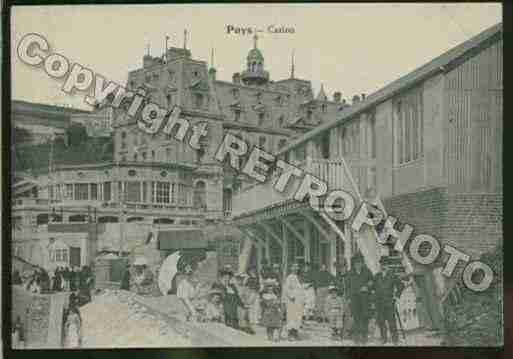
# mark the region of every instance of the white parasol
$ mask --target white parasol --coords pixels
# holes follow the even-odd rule
[[[171,284],[173,279],[178,271],[177,265],[179,260],[181,256],[179,250],[166,258],[163,262],[159,271],[158,284],[159,288],[163,295],[167,295],[169,290],[171,289]]]

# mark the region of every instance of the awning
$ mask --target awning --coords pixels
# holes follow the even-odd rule
[[[208,247],[208,243],[201,230],[172,230],[170,231],[159,231],[157,236],[158,246],[159,250],[168,250],[191,249],[200,249]]]

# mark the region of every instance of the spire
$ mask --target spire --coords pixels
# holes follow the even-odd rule
[[[210,65],[213,69],[214,67],[214,48],[212,48],[211,51],[211,63]]]
[[[150,56],[150,45],[151,44],[147,43],[147,55]]]
[[[291,61],[291,71],[290,78],[293,79],[294,79],[294,72],[295,68],[294,59],[295,51],[293,48],[292,52]]]
[[[327,101],[327,97],[324,90],[323,84],[321,84],[321,88],[318,95],[317,96],[317,100],[322,101]]]
[[[257,45],[258,37],[256,33],[253,38],[254,42],[254,49],[257,49]]]
[[[184,29],[184,37],[183,48],[186,49],[187,49],[187,37],[188,33],[186,29]]]

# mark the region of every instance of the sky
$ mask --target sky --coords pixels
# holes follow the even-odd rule
[[[246,55],[253,46],[253,34],[227,33],[228,26],[243,28],[256,28],[265,30],[259,34],[258,46],[265,58],[265,69],[270,72],[271,81],[290,77],[291,53],[295,52],[295,78],[311,80],[316,95],[322,84],[329,99],[336,90],[349,100],[356,94],[371,93],[502,20],[502,8],[500,3],[361,4],[190,4],[43,6],[17,6],[12,9],[11,32],[12,99],[84,108],[88,108],[83,102],[83,92],[70,96],[61,91],[62,82],[49,78],[42,69],[21,63],[16,54],[17,43],[25,34],[33,32],[45,36],[52,50],[112,80],[124,85],[129,71],[142,67],[142,58],[149,44],[151,55],[160,56],[165,50],[165,36],[170,36],[169,46],[183,47],[184,28],[188,30],[187,48],[191,50],[193,58],[210,62],[212,48],[218,79],[230,81],[233,73],[244,70]],[[271,33],[266,30],[270,26],[294,28],[294,33]]]

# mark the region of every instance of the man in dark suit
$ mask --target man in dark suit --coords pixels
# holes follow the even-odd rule
[[[375,299],[377,315],[377,320],[383,344],[388,341],[387,324],[394,344],[398,344],[398,336],[395,312],[396,314],[396,301],[400,296],[404,288],[402,281],[391,271],[383,257],[380,260],[381,268],[381,272],[377,273],[374,278],[374,283]]]

